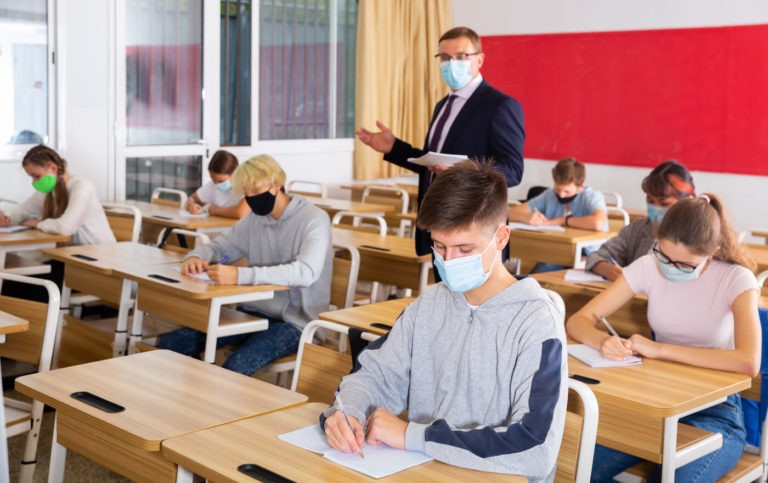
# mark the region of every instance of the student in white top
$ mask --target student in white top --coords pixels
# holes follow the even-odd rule
[[[631,354],[755,376],[760,369],[761,349],[761,331],[757,308],[759,291],[753,271],[754,265],[729,225],[723,205],[715,195],[705,194],[700,197],[680,200],[669,209],[658,228],[657,241],[651,252],[629,265],[611,286],[588,303],[568,320],[566,330],[571,337],[601,351],[606,358],[620,359]],[[675,481],[714,481],[726,473],[736,464],[743,450],[746,435],[739,394],[734,394],[723,403],[682,418],[681,422],[723,435],[723,446],[716,451],[678,468],[675,474]],[[600,316],[609,317],[636,294],[648,296],[648,320],[656,340],[636,334],[622,341],[598,330],[596,324]],[[610,481],[612,477],[639,461],[636,457],[597,445],[591,481]]]
[[[238,160],[234,155],[224,150],[217,150],[209,162],[208,169],[211,181],[206,183],[188,198],[186,208],[189,212],[196,214],[206,211],[211,215],[240,219],[248,213],[249,209],[244,197],[233,192],[230,179],[238,165]]]
[[[33,180],[32,185],[37,192],[10,212],[9,217],[0,212],[0,226],[19,224],[32,227],[48,233],[71,235],[71,245],[87,245],[112,242],[116,241],[94,187],[89,181],[69,174],[66,169],[67,163],[57,152],[47,146],[39,145],[29,150],[23,158],[22,167]]]

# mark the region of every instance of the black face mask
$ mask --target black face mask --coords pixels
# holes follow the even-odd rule
[[[276,195],[271,194],[269,190],[258,195],[250,196],[245,196],[245,199],[248,205],[251,209],[253,213],[260,216],[264,216],[268,215],[273,211],[276,199]]]
[[[558,195],[555,196],[560,204],[567,204],[572,202],[578,195],[578,193],[568,197],[561,197]]]

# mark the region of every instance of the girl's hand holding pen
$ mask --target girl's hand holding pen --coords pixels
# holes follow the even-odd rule
[[[629,356],[633,355],[632,347],[633,348],[631,341],[626,339],[622,339],[612,336],[607,336],[602,343],[600,347],[600,351],[603,356],[609,359],[620,361]]]

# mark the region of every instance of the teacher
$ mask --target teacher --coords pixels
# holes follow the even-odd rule
[[[524,119],[522,107],[517,100],[494,88],[485,81],[480,73],[484,60],[480,38],[472,29],[465,27],[456,27],[447,31],[440,37],[436,57],[439,61],[441,76],[452,92],[436,104],[423,149],[419,149],[394,136],[391,130],[380,121],[375,122],[381,132],[372,132],[364,128],[357,129],[356,134],[363,143],[384,154],[385,160],[419,174],[418,202],[420,203],[434,175],[446,167],[435,167],[427,168],[407,161],[408,158],[420,157],[429,151],[462,155],[483,161],[493,160],[495,168],[505,176],[508,187],[519,185],[523,172]],[[427,232],[416,229],[416,250],[419,255],[430,254],[432,242]]]

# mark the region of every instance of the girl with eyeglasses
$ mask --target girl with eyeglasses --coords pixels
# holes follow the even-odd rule
[[[633,354],[644,357],[678,362],[706,368],[742,373],[754,377],[760,369],[761,349],[761,332],[757,309],[759,290],[753,271],[754,262],[738,242],[721,201],[716,195],[706,194],[700,197],[680,200],[669,209],[658,227],[657,242],[651,253],[638,259],[623,270],[623,274],[607,289],[593,299],[567,321],[566,330],[571,337],[600,351],[604,357],[619,360]],[[681,422],[724,435],[721,449],[676,469],[675,481],[713,481],[728,472],[741,457],[746,435],[739,394],[733,394],[723,403],[682,418]],[[608,317],[637,294],[648,296],[647,318],[656,340],[636,334],[621,340],[598,330],[596,326],[600,316]],[[612,477],[638,462],[639,458],[598,445],[595,452],[592,481],[611,481]]]

